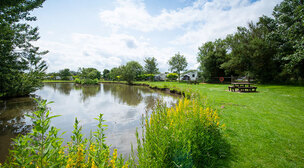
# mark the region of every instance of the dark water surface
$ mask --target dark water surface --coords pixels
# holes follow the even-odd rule
[[[103,84],[92,86],[77,86],[72,83],[46,83],[43,88],[35,92],[35,97],[49,100],[55,102],[48,106],[53,115],[63,115],[52,120],[52,125],[61,129],[61,132],[67,131],[63,136],[65,142],[70,141],[70,138],[76,116],[80,120],[80,124],[83,128],[83,132],[88,138],[91,130],[96,130],[97,121],[93,118],[97,118],[100,113],[104,114],[105,124],[109,126],[106,132],[107,139],[106,140],[108,144],[112,144],[111,148],[117,148],[120,153],[126,156],[130,153],[131,143],[136,147],[136,140],[135,133],[136,127],[140,128],[141,117],[154,106],[158,100],[162,100],[169,105],[177,102],[178,96],[158,91],[152,90],[146,87],[115,84]],[[26,133],[30,131],[32,122],[25,114],[29,114],[36,109],[35,101],[27,96],[22,98],[16,98],[5,101],[0,101],[0,162],[3,162],[7,154],[9,146],[11,142],[10,138],[12,138],[21,133]]]

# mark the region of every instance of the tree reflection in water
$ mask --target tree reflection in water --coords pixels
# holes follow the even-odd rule
[[[138,87],[128,85],[116,84],[115,85],[111,84],[103,84],[103,91],[106,93],[111,93],[118,102],[126,104],[130,106],[137,106],[143,99],[143,97],[140,91],[140,88]]]
[[[56,91],[59,91],[59,93],[63,94],[68,96],[73,88],[74,84],[72,83],[44,83],[44,86],[53,88],[55,92]]]
[[[77,90],[81,90],[81,94],[80,96],[82,100],[82,102],[85,102],[88,98],[93,97],[94,97],[99,93],[101,89],[100,85],[74,85],[74,89]]]
[[[29,113],[36,110],[36,107],[35,102],[32,98],[26,97],[22,97],[20,98],[15,98],[7,100],[0,100],[0,162],[4,162],[6,155],[7,157],[9,146],[10,148],[10,143],[13,141],[10,139],[16,137],[19,133],[24,134],[30,132],[31,128],[30,124],[26,122],[26,119],[25,114],[31,114]]]

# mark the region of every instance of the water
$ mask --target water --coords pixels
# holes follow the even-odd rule
[[[107,143],[112,145],[111,148],[117,148],[120,153],[127,157],[130,152],[131,143],[136,147],[136,140],[135,133],[136,127],[140,128],[142,115],[146,114],[146,111],[151,112],[151,110],[158,100],[162,100],[169,105],[177,102],[178,96],[150,89],[146,87],[138,86],[132,86],[117,84],[103,84],[91,86],[77,86],[71,83],[46,83],[43,88],[35,92],[35,97],[45,99],[55,102],[48,106],[53,115],[62,115],[52,120],[52,125],[66,132],[63,136],[65,142],[69,141],[73,127],[75,117],[80,120],[80,124],[83,128],[83,132],[88,138],[90,131],[96,130],[97,122],[94,118],[97,118],[100,113],[104,114],[105,124],[108,125],[108,130],[106,131]],[[33,99],[29,97],[23,97],[21,98],[16,98],[5,101],[0,101],[0,162],[3,162],[7,154],[11,141],[10,139],[21,133],[26,133],[30,131],[32,122],[25,114],[29,114],[36,109],[35,103]]]

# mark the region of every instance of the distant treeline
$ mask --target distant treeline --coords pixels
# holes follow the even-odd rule
[[[304,76],[304,9],[303,0],[285,0],[275,7],[273,11],[273,18],[265,16],[260,17],[257,23],[250,22],[247,27],[238,27],[236,33],[228,35],[225,39],[218,39],[214,41],[210,41],[203,44],[199,49],[197,60],[200,64],[200,68],[206,81],[210,80],[214,77],[223,76],[246,76],[252,78],[260,82],[266,83],[271,82],[303,82]]]

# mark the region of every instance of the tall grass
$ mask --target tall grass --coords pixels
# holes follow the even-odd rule
[[[198,99],[181,99],[175,107],[168,108],[166,105],[159,103],[156,107],[151,116],[146,116],[143,126],[143,138],[139,137],[137,131],[137,156],[138,161],[136,165],[138,167],[215,167],[220,159],[225,158],[228,154],[229,150],[228,146],[222,136],[221,129],[226,126],[220,123],[217,112],[203,105]]]

